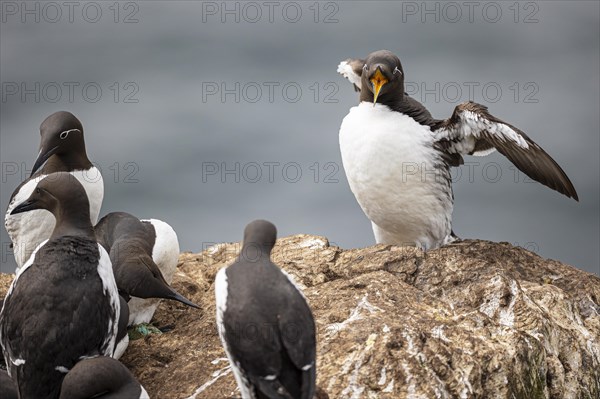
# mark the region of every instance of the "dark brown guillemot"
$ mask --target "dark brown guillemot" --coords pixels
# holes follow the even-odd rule
[[[362,209],[371,221],[376,241],[380,243],[417,246],[426,249],[436,248],[454,239],[451,223],[454,197],[451,184],[450,167],[463,164],[463,154],[482,156],[497,150],[506,157],[520,170],[533,179],[567,196],[578,200],[576,190],[562,169],[546,152],[519,129],[491,115],[485,106],[471,102],[459,104],[449,119],[435,120],[424,106],[404,92],[404,72],[398,57],[386,50],[372,52],[366,59],[351,59],[341,62],[337,70],[360,90],[360,104],[352,108],[340,127],[340,145],[343,164],[351,189]]]
[[[34,164],[31,176],[20,184],[11,196],[5,218],[5,227],[12,242],[14,254],[18,270],[30,256],[33,251],[39,244],[50,236],[54,227],[55,219],[50,213],[42,210],[36,210],[21,214],[12,214],[12,210],[29,197],[33,191],[37,183],[43,178],[58,172],[68,172],[75,176],[84,187],[89,199],[90,219],[92,225],[97,222],[103,198],[104,188],[103,180],[100,172],[88,159],[85,146],[82,124],[72,113],[61,111],[48,116],[42,123],[40,127],[41,140],[39,152]]]
[[[57,399],[149,399],[148,393],[125,366],[113,358],[101,356],[80,360],[65,376],[61,384],[60,395],[55,398]],[[0,370],[0,399],[18,399],[16,386],[4,370]]]
[[[18,272],[8,291],[0,315],[0,342],[9,373],[19,392],[20,398],[54,398],[58,396],[63,378],[81,359],[99,356],[112,356],[118,331],[118,320],[120,313],[120,301],[108,253],[96,240],[89,213],[89,204],[85,190],[76,177],[67,172],[58,172],[51,178],[47,177],[41,180],[30,196],[12,210],[12,214],[41,209],[50,211],[57,221],[50,237],[36,248],[30,258]]]
[[[163,270],[171,281],[177,264],[179,253],[179,247],[176,234],[173,229],[166,223],[153,219],[149,221],[141,221],[133,215],[123,212],[114,212],[108,214],[101,219],[95,227],[96,236],[99,241],[109,253],[113,267],[115,278],[119,291],[126,296],[132,297],[129,301],[129,324],[149,323],[159,302],[148,298],[161,298],[175,300],[192,307],[199,307],[184,297],[171,287],[163,274]]]
[[[218,331],[243,399],[266,398],[312,399],[315,392],[316,370],[316,347],[314,318],[306,299],[288,275],[284,274],[269,258],[276,239],[276,227],[263,219],[249,223],[244,232],[244,240],[240,255],[234,263],[218,272],[215,283]]]
[[[62,382],[61,391],[59,399],[130,399],[149,399],[149,395],[144,388],[124,365],[117,360],[109,357],[101,356],[95,358],[85,359],[78,362],[67,374]]]

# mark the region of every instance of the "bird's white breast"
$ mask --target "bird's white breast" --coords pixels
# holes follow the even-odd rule
[[[84,188],[88,197],[90,208],[90,217],[92,225],[96,225],[100,212],[103,200],[104,192],[104,184],[102,176],[99,169],[92,167],[91,169],[75,171],[70,172],[73,176],[77,178]]]
[[[139,398],[140,399],[150,399],[149,395],[143,386],[140,386],[141,390],[141,392]]]
[[[113,354],[112,357],[117,360],[121,358],[125,352],[128,346],[129,342],[129,338],[128,334],[125,334],[125,335],[120,341],[116,343],[115,349]]]
[[[177,264],[180,250],[177,235],[173,228],[168,224],[160,220],[154,219],[148,219],[141,222],[150,222],[154,228],[156,236],[152,254],[153,261],[157,264],[167,283],[171,283]]]
[[[49,238],[55,226],[55,217],[47,210],[34,210],[14,215],[9,215],[15,207],[29,198],[40,181],[45,178],[52,178],[52,174],[40,176],[25,183],[15,195],[8,207],[5,218],[5,226],[13,245],[13,250],[18,270],[31,255],[34,249],[43,241]],[[103,200],[104,184],[100,172],[95,166],[87,170],[81,170],[69,172],[81,183],[85,190],[90,204],[90,219],[94,226],[97,222]]]
[[[118,331],[118,323],[120,312],[120,301],[117,287],[113,272],[112,264],[110,260],[110,257],[102,245],[98,244],[100,256],[97,268],[98,273],[103,285],[103,294],[108,297],[109,303],[114,314],[114,318],[109,319],[105,341],[106,351],[103,355],[109,357],[113,355],[116,343],[116,339]]]
[[[13,251],[17,264],[17,272],[30,257],[33,251],[41,242],[49,238],[51,232],[54,228],[55,222],[54,216],[48,210],[34,210],[14,215],[10,214],[16,206],[28,199],[35,189],[38,183],[48,175],[40,175],[24,184],[14,196],[9,205],[5,217],[5,227],[10,238],[13,244]]]
[[[410,117],[399,112],[393,111],[388,106],[363,102],[350,110],[349,114],[344,118],[340,130],[340,145],[343,164],[351,189],[364,212],[371,221],[386,232],[387,243],[402,245],[435,246],[433,242],[438,238],[442,240],[450,231],[449,217],[452,211],[452,200],[448,195],[447,171],[439,167],[442,163],[439,153],[433,147],[434,139],[429,127],[421,125]]]

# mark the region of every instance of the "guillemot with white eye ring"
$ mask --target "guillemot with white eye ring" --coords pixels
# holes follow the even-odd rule
[[[5,218],[5,228],[12,242],[14,254],[18,270],[31,255],[34,249],[51,235],[55,224],[55,219],[52,214],[44,210],[36,210],[21,214],[12,214],[12,210],[29,197],[40,180],[57,172],[68,172],[77,178],[86,191],[89,201],[89,207],[90,221],[93,225],[97,222],[104,195],[104,185],[101,173],[89,160],[86,151],[82,123],[72,114],[65,111],[59,111],[48,116],[42,123],[40,127],[41,140],[39,152],[34,164],[31,176],[20,184],[11,196]]]
[[[83,358],[113,355],[118,331],[118,321],[120,314],[120,300],[108,253],[96,240],[90,220],[88,199],[85,190],[76,177],[67,172],[59,172],[51,179],[42,179],[28,198],[13,209],[12,214],[41,209],[52,212],[56,220],[55,226],[49,238],[41,243],[17,274],[10,287],[0,314],[0,343],[9,374],[16,386],[21,399],[58,397],[63,377]]]
[[[483,156],[497,150],[529,177],[567,196],[579,200],[575,188],[563,170],[542,148],[517,128],[491,115],[485,106],[472,102],[458,104],[450,118],[443,120],[434,119],[424,106],[404,92],[404,71],[398,57],[386,50],[372,52],[366,59],[349,59],[339,64],[338,71],[360,90],[360,104],[352,108],[341,124],[339,136],[343,165],[352,191],[363,211],[371,221],[377,243],[412,246],[428,249],[434,249],[455,239],[452,229],[453,194],[450,167],[463,164],[463,155]]]

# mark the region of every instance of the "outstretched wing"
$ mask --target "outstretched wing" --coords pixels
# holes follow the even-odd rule
[[[353,83],[354,87],[357,92],[361,90],[361,76],[363,68],[365,64],[365,59],[348,59],[343,61],[338,65],[337,72]]]
[[[465,154],[479,156],[487,155],[496,149],[505,156],[520,170],[528,176],[546,186],[578,201],[578,196],[573,185],[561,167],[537,144],[519,129],[491,115],[485,106],[470,101],[458,105],[450,118],[439,122],[432,130],[437,142],[438,147],[448,154]]]

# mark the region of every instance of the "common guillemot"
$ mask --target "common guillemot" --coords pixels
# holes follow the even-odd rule
[[[48,116],[42,123],[40,127],[41,140],[39,152],[34,164],[31,176],[20,184],[11,196],[5,218],[5,227],[12,242],[14,254],[18,270],[31,255],[32,251],[43,241],[51,235],[56,220],[50,213],[43,210],[36,210],[21,214],[12,214],[12,210],[29,197],[40,180],[58,172],[68,172],[77,178],[84,188],[89,199],[89,212],[92,225],[97,222],[104,194],[104,185],[101,173],[88,159],[85,146],[82,124],[72,113],[61,111]]]
[[[118,361],[108,357],[100,356],[80,360],[65,376],[62,382],[58,399],[149,399],[148,393],[125,366]],[[0,370],[0,399],[18,399],[16,386],[4,370]]]
[[[175,300],[192,307],[199,307],[181,295],[169,285],[175,271],[179,254],[179,247],[176,233],[169,225],[161,221],[154,219],[142,221],[130,214],[122,212],[113,212],[103,217],[98,223],[95,228],[97,239],[109,253],[113,267],[116,282],[121,293],[131,297],[128,303],[129,307],[129,325],[144,323],[149,323],[160,301],[148,298],[161,298]]]
[[[234,263],[218,272],[215,283],[218,331],[243,399],[268,398],[312,399],[315,392],[316,370],[316,350],[315,325],[312,313],[306,299],[290,278],[271,262],[270,255],[276,240],[276,227],[263,219],[249,223],[244,232],[244,240],[240,255]]]
[[[533,179],[567,196],[578,200],[576,190],[562,169],[546,152],[519,129],[489,114],[485,106],[470,101],[458,105],[450,118],[443,120],[434,119],[426,108],[404,92],[404,72],[398,57],[386,50],[372,52],[366,59],[349,59],[340,63],[337,70],[360,90],[360,104],[352,108],[341,124],[339,137],[343,165],[352,191],[365,214],[371,221],[377,243],[418,246],[424,249],[432,249],[454,240],[451,224],[454,199],[451,184],[450,167],[463,164],[463,154],[482,156],[497,150],[505,156],[520,170]]]
[[[59,399],[149,399],[148,393],[127,368],[123,364],[116,360],[109,357],[100,356],[95,358],[85,359],[78,362],[67,374],[62,382],[61,391]]]
[[[118,319],[120,312],[120,301],[108,253],[96,240],[89,213],[89,204],[85,190],[76,177],[67,172],[57,172],[54,178],[41,180],[30,196],[12,210],[13,214],[40,209],[50,211],[56,219],[55,226],[49,238],[38,246],[13,280],[0,313],[0,342],[9,373],[19,392],[20,398],[51,398],[58,397],[62,381],[67,372],[82,358],[100,356],[112,356],[118,331]]]

